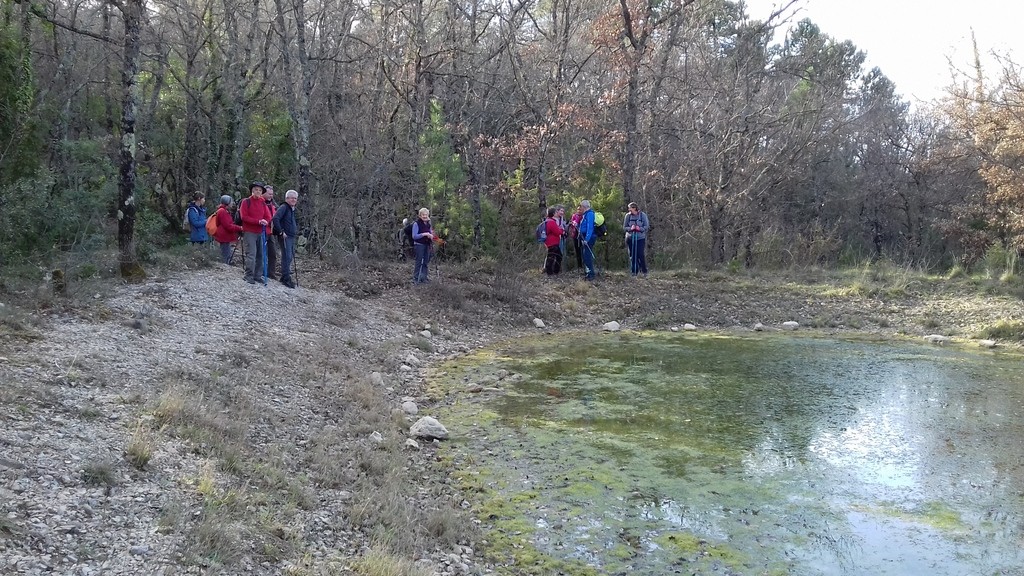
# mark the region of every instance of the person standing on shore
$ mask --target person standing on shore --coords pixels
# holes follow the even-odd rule
[[[234,250],[233,245],[238,239],[242,231],[241,226],[235,224],[230,209],[234,199],[229,195],[223,195],[220,199],[220,204],[215,214],[217,225],[217,229],[214,235],[214,239],[219,243],[222,261],[226,264],[230,264]]]
[[[241,201],[238,209],[241,215],[244,251],[244,280],[250,284],[265,283],[264,271],[265,265],[265,246],[267,239],[267,228],[270,223],[271,215],[263,197],[265,190],[262,182],[253,182],[250,186],[251,195]]]
[[[585,278],[588,282],[596,279],[596,273],[594,253],[594,247],[597,237],[595,233],[595,214],[592,209],[590,200],[583,200],[580,205],[580,209],[582,212],[579,229],[579,235],[581,243],[583,265],[586,273]]]
[[[278,208],[273,220],[273,227],[275,231],[279,231],[281,240],[281,271],[280,282],[289,288],[295,288],[296,284],[292,269],[294,260],[295,246],[298,233],[297,223],[294,210],[298,200],[298,192],[294,190],[287,190],[285,197],[285,203]]]
[[[414,246],[414,257],[415,261],[413,283],[417,284],[428,283],[429,262],[432,253],[434,236],[431,226],[430,217],[430,211],[424,207],[419,210],[417,219],[413,224],[412,235]]]
[[[631,277],[637,277],[640,273],[646,278],[648,274],[645,255],[646,235],[650,227],[649,219],[645,212],[639,211],[638,206],[635,202],[629,202],[628,211],[624,219],[623,226],[627,248],[629,253]]]
[[[547,212],[547,217],[544,224],[545,236],[544,241],[547,251],[544,268],[544,272],[550,277],[558,274],[561,270],[562,260],[561,243],[563,232],[556,219],[556,207],[550,207]]]

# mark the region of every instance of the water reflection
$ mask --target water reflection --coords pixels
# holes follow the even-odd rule
[[[1024,381],[1017,359],[932,348],[794,338],[641,338],[631,334],[537,345],[546,356],[535,360],[512,344],[498,367],[527,375],[492,407],[517,433],[509,444],[531,447],[510,476],[528,471],[530,486],[540,491],[541,508],[532,512],[537,545],[549,553],[566,555],[611,572],[665,573],[683,561],[689,571],[712,562],[737,574],[771,572],[799,574],[1010,574],[1024,563],[1020,544],[1024,535]],[[485,466],[501,467],[500,459]]]

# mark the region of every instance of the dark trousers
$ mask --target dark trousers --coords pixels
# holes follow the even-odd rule
[[[229,242],[219,242],[222,262],[230,265],[232,256],[234,251],[233,247],[233,243]]]
[[[279,236],[273,235],[267,235],[267,276],[272,279],[277,277],[277,267],[279,247]]]
[[[281,281],[286,283],[293,280],[293,275],[292,268],[294,259],[295,239],[291,237],[281,237],[282,243],[281,272]]]
[[[641,273],[645,275],[648,273],[645,255],[645,250],[646,238],[632,238],[628,243],[630,250],[631,274],[635,276]]]
[[[592,243],[582,242],[582,255],[583,265],[586,270],[586,279],[593,280],[596,276],[596,271],[594,259],[594,247]]]
[[[577,269],[583,269],[583,253],[584,251],[582,239],[578,236],[572,239],[575,255],[577,263]]]
[[[415,262],[413,283],[424,283],[428,281],[429,263],[433,246],[429,244],[416,243],[414,247],[415,255]]]
[[[558,244],[548,247],[545,261],[544,270],[546,274],[551,275],[557,274],[561,271],[562,257],[560,246]]]

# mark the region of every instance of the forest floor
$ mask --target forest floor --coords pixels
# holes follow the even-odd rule
[[[668,330],[692,323],[697,330],[750,331],[758,323],[773,331],[789,320],[814,333],[917,339],[933,334],[949,337],[951,345],[977,346],[979,338],[994,339],[1002,346],[1019,346],[1024,324],[1020,286],[995,279],[963,277],[950,280],[883,265],[845,271],[738,272],[658,271],[641,280],[616,271],[588,284],[572,273],[550,280],[535,270],[517,273],[491,262],[433,267],[431,284],[412,287],[409,263],[367,263],[352,257],[314,265],[299,259],[299,289],[245,284],[239,271],[193,255],[157,266],[165,269],[141,284],[125,285],[110,277],[69,281],[66,294],[53,295],[51,282],[35,285],[8,279],[0,287],[0,574],[477,574],[503,571],[486,560],[486,525],[473,516],[472,496],[460,494],[432,440],[409,441],[409,426],[439,403],[426,392],[423,379],[429,366],[505,338],[541,332],[596,331],[613,319],[625,329]]]

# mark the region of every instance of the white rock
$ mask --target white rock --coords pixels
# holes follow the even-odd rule
[[[545,325],[542,319],[538,318],[533,318],[533,322],[536,328],[543,328],[546,326]]]
[[[374,431],[369,436],[370,440],[376,443],[381,443],[385,440],[382,435],[379,431]]]
[[[448,439],[449,435],[448,431],[442,424],[432,417],[426,416],[421,418],[410,427],[410,435],[417,438],[438,439]]]
[[[432,337],[432,333],[428,330],[424,330],[420,332],[419,331],[419,335],[429,339],[430,338]]]
[[[762,323],[758,322],[753,326],[753,330],[756,331],[762,331],[766,328],[765,327]]]
[[[384,386],[384,380],[383,375],[379,372],[372,372],[370,375],[370,382],[375,386]]]
[[[949,338],[943,335],[936,334],[932,334],[924,337],[925,340],[933,344],[943,344],[949,341]]]
[[[669,329],[673,332],[677,332],[681,329],[678,328],[680,327],[674,326]]]
[[[415,402],[411,401],[404,401],[402,404],[402,409],[405,414],[412,415],[416,415],[418,412],[418,407]]]
[[[408,438],[405,442],[405,446],[408,448],[415,450],[419,450],[420,448],[419,443],[415,440],[411,438]]]
[[[698,330],[696,326],[690,323],[686,323],[683,327],[683,330],[688,331],[693,331]]]
[[[414,355],[413,354],[409,354],[405,359],[405,363],[411,365],[415,366],[420,364],[420,360]]]
[[[413,371],[412,367],[406,364],[402,364],[399,369],[404,372],[408,372]]]
[[[605,331],[615,332],[621,330],[620,324],[616,321],[611,321],[604,324],[602,329]]]
[[[795,330],[799,327],[799,323],[795,321],[789,321],[782,323],[782,327],[786,330]]]
[[[979,346],[986,348],[995,348],[997,345],[996,340],[984,339],[978,342]]]

